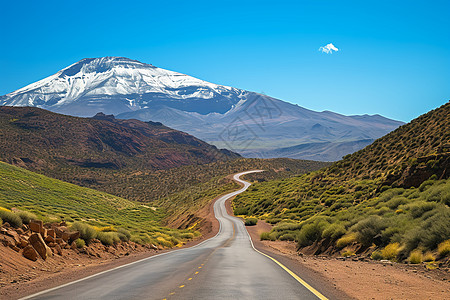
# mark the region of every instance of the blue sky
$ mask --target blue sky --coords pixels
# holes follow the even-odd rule
[[[2,13],[0,20],[0,95],[5,94],[48,76],[85,57],[124,56],[160,67],[184,73],[212,82],[259,92],[318,111],[329,110],[345,114],[379,114],[400,120],[407,121],[447,102],[450,98],[450,1],[249,1],[111,1],[3,1],[0,6]],[[340,51],[331,54],[321,53],[318,48],[332,42]]]

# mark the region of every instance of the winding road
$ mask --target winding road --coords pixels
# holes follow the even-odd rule
[[[26,297],[22,299],[178,299],[327,299],[285,267],[272,258],[256,250],[241,220],[228,215],[225,206],[225,201],[245,191],[251,184],[242,180],[238,177],[255,171],[249,171],[234,175],[234,180],[243,184],[241,189],[223,196],[215,202],[214,207],[215,216],[220,221],[220,229],[217,235],[193,247],[173,251],[157,255],[129,264]]]

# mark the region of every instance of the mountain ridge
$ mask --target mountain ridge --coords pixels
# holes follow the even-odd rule
[[[99,112],[114,114],[117,118],[134,119],[160,122],[168,126],[188,133],[217,146],[249,156],[253,153],[278,152],[276,149],[321,142],[346,143],[379,138],[404,123],[376,115],[366,115],[346,116],[329,111],[317,112],[262,94],[207,82],[187,75],[163,69],[123,57],[103,57],[84,59],[63,69],[55,74],[23,88],[0,97],[0,105],[19,106],[34,106],[69,115],[90,117]],[[320,155],[321,149],[317,149],[317,155],[313,158],[326,161],[327,157]],[[318,133],[311,128],[316,124],[324,130]],[[347,150],[340,150],[336,158],[348,154]],[[295,153],[296,157],[305,159],[309,154]],[[238,132],[243,136],[231,135],[231,131]],[[252,143],[243,143],[245,139]],[[275,144],[274,137],[278,140]]]

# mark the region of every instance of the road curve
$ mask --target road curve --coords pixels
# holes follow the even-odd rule
[[[245,191],[251,184],[242,180],[238,177],[255,171],[249,171],[234,175],[234,179],[244,186],[239,190],[220,197],[214,204],[215,217],[220,221],[220,229],[216,236],[190,248],[180,249],[154,256],[45,291],[21,299],[173,299],[318,299],[313,290],[300,283],[295,274],[290,274],[271,259],[256,251],[242,221],[237,218],[228,215],[225,206],[225,201]]]

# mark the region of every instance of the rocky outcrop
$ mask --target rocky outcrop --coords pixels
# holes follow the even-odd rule
[[[51,250],[45,243],[40,233],[33,233],[29,238],[28,240],[31,245],[38,253],[45,261],[49,256],[53,255]]]
[[[23,249],[23,253],[22,254],[24,257],[33,261],[36,261],[38,258],[38,254],[34,248],[30,245],[29,245]]]

